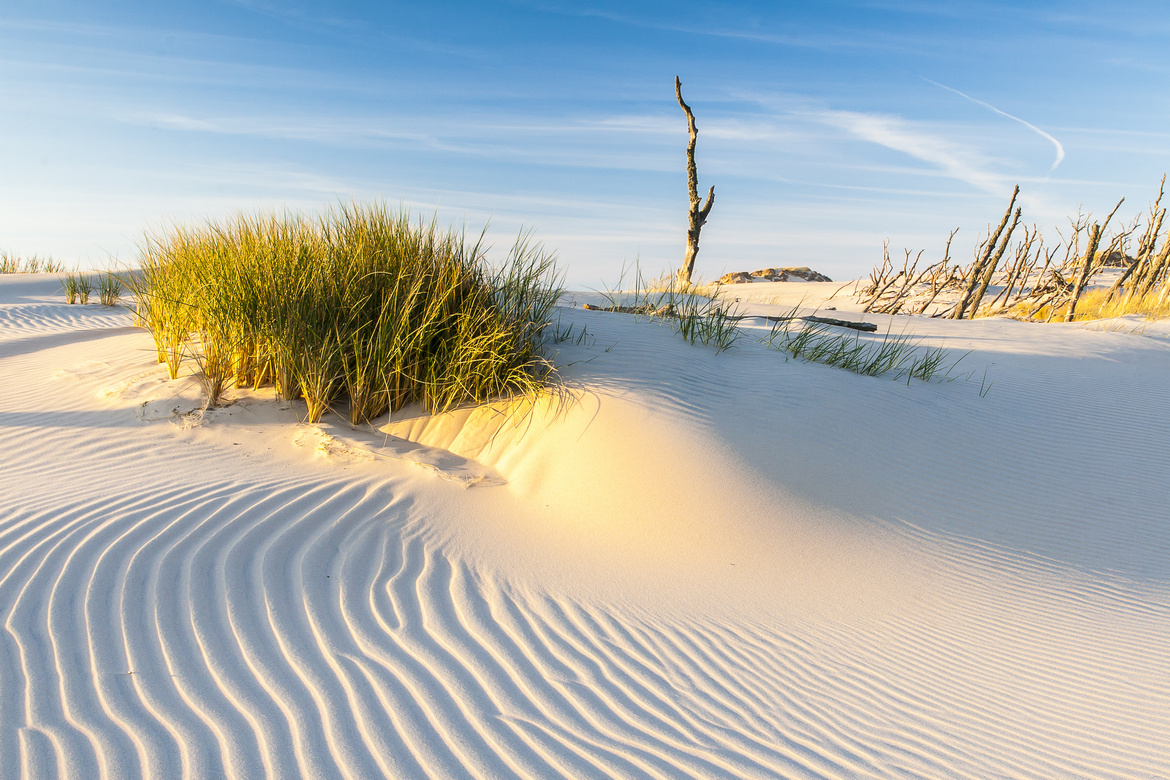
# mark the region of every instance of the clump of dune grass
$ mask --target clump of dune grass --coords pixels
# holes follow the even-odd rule
[[[791,317],[776,324],[763,342],[769,347],[786,353],[797,359],[824,364],[867,376],[892,375],[894,379],[917,379],[928,382],[937,376],[946,377],[962,358],[950,362],[948,352],[942,347],[920,348],[917,339],[906,334],[893,334],[889,332],[876,339],[862,337],[860,333],[846,334],[832,332],[828,325],[799,320],[793,311]]]
[[[97,284],[97,290],[99,297],[100,303],[105,306],[113,306],[117,305],[124,290],[124,285],[121,276],[114,272],[108,271],[98,277]]]
[[[558,320],[557,325],[553,332],[552,341],[555,344],[560,344],[569,343],[578,346],[582,345],[591,346],[597,342],[594,336],[588,332],[587,326],[582,326],[578,331],[575,327],[575,324],[570,323],[567,328],[563,328]]]
[[[66,299],[67,304],[73,304],[77,303],[79,296],[79,274],[69,273],[62,278],[62,286]]]
[[[59,273],[63,268],[63,264],[48,257],[42,258],[35,254],[26,258],[7,252],[0,252],[0,274],[33,273]]]
[[[731,349],[742,333],[737,324],[739,319],[726,303],[718,298],[719,285],[681,282],[676,273],[664,273],[653,279],[645,278],[639,265],[635,264],[631,269],[624,268],[615,289],[601,293],[608,303],[607,310],[632,314],[636,317],[647,316],[663,321],[691,344],[702,344],[715,347],[716,353]],[[626,273],[632,273],[632,285],[625,285]]]
[[[93,280],[88,275],[79,273],[75,275],[76,292],[79,302],[83,305],[88,305],[90,296],[95,291]]]
[[[103,304],[114,305],[118,296],[121,292],[121,280],[117,281],[118,289],[117,293],[113,295],[114,303],[106,304],[107,297],[113,293],[112,283],[106,281],[105,277],[99,277],[95,287],[95,281],[86,274],[79,272],[69,272],[62,277],[62,289],[68,304],[88,304],[90,295],[97,291]]]
[[[742,333],[737,324],[738,318],[728,310],[724,303],[718,299],[695,295],[685,295],[673,306],[676,316],[671,324],[680,335],[691,344],[701,343],[715,347],[717,353],[732,348]]]
[[[158,355],[173,379],[187,356],[196,361],[208,404],[215,405],[226,387],[274,385],[281,398],[305,400],[307,422],[317,421],[333,405],[345,402],[353,425],[416,402],[431,413],[508,396],[537,394],[554,379],[554,367],[542,354],[552,312],[562,291],[553,256],[522,234],[500,266],[489,265],[483,240],[469,241],[462,232],[440,230],[434,221],[412,223],[407,212],[390,212],[382,204],[340,206],[314,219],[290,214],[239,214],[227,220],[149,234],[141,249],[142,269],[130,278],[138,318],[153,334]]]
[[[904,334],[896,335],[889,332],[879,338],[865,337],[858,331],[848,334],[836,332],[834,324],[799,315],[799,304],[784,316],[767,317],[776,323],[762,342],[769,347],[801,360],[820,363],[867,376],[891,375],[896,379],[931,381],[937,377],[946,379],[963,358],[951,360],[949,351],[941,347],[922,348],[917,338]],[[616,289],[601,293],[609,305],[602,309],[661,320],[678,332],[689,342],[715,346],[717,353],[731,348],[744,332],[737,324],[745,317],[735,313],[726,302],[719,299],[720,285],[679,283],[676,274],[668,273],[652,279],[645,278],[636,263],[631,270],[624,267]],[[632,273],[632,285],[623,285],[628,273]]]

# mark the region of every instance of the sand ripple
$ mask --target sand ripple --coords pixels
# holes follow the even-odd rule
[[[560,589],[502,566],[461,535],[461,528],[499,523],[510,500],[502,487],[468,489],[405,463],[319,463],[259,455],[229,429],[185,430],[164,419],[144,421],[122,395],[102,391],[151,369],[145,337],[117,321],[87,320],[103,337],[90,341],[46,341],[33,350],[26,340],[74,332],[62,305],[0,316],[0,496],[0,776],[33,778],[740,777],[1086,777],[1170,777],[1170,606],[1164,581],[1083,570],[1001,545],[886,517],[882,538],[915,555],[910,588],[875,609],[838,612],[815,605],[754,602],[751,609],[661,608],[587,587]],[[676,383],[670,392],[695,404],[695,388]]]

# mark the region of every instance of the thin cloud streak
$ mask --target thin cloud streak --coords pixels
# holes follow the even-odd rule
[[[417,121],[431,129],[408,129],[411,123],[398,118],[398,124],[408,126],[401,130],[388,130],[392,118],[369,117],[313,121],[304,117],[222,117],[202,119],[176,113],[130,111],[126,113],[115,112],[107,115],[115,122],[172,131],[296,141],[342,148],[398,148],[500,161],[511,160],[546,166],[617,170],[662,172],[675,170],[676,166],[655,149],[632,150],[613,146],[570,146],[562,141],[571,133],[579,133],[588,128],[566,127],[555,132],[547,132],[517,124],[501,124],[466,122],[462,126],[452,122],[436,128],[433,121]]]
[[[1018,122],[1052,143],[1056,150],[1056,157],[1048,172],[1049,177],[1065,158],[1065,151],[1061,142],[1051,135],[1025,120],[1008,113],[990,104],[980,100],[952,87],[934,81],[928,78],[921,77],[929,83],[957,94],[970,101],[986,108],[998,114]]]
[[[618,13],[594,8],[563,8],[543,3],[517,2],[516,5],[548,13],[587,19],[597,19],[630,27],[678,34],[738,40],[795,48],[828,51],[853,50],[886,51],[898,51],[907,43],[887,34],[880,34],[870,31],[864,36],[845,29],[846,35],[827,35],[821,32],[791,35],[722,28],[689,26],[680,24],[649,21]]]
[[[901,117],[885,115],[832,110],[802,112],[804,117],[825,125],[844,130],[856,137],[908,155],[933,165],[951,177],[991,194],[999,194],[1003,185],[1000,177],[982,169],[967,158],[973,155],[970,151],[943,138],[917,130]]]

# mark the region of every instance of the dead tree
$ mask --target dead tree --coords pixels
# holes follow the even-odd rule
[[[992,301],[988,306],[989,311],[994,312],[1001,298],[1004,302],[1000,308],[1007,308],[1011,303],[1011,295],[1016,282],[1020,281],[1022,290],[1030,268],[1030,259],[1033,245],[1040,239],[1040,246],[1037,250],[1038,254],[1043,246],[1040,238],[1038,229],[1034,228],[1031,232],[1025,226],[1023,240],[1016,248],[1016,260],[1007,272],[1005,288]]]
[[[687,244],[683,264],[678,273],[678,284],[684,287],[690,284],[695,260],[698,252],[700,232],[707,219],[714,201],[714,186],[710,188],[705,204],[701,205],[698,190],[697,171],[695,161],[695,151],[697,135],[697,128],[691,108],[684,102],[681,92],[681,82],[676,75],[675,87],[677,99],[685,114],[688,122],[689,140],[687,151],[687,166],[689,197],[689,225],[687,235]]]
[[[881,297],[895,282],[899,275],[897,274],[887,279],[886,276],[887,267],[891,272],[894,267],[890,264],[888,248],[889,243],[888,238],[883,244],[883,264],[879,277],[875,279],[874,287],[875,287],[872,297],[863,310],[863,313],[871,311],[872,307],[876,304]]]
[[[1145,232],[1139,244],[1137,255],[1109,289],[1105,300],[1110,300],[1123,289],[1132,276],[1134,282],[1129,288],[1131,293],[1135,290],[1142,290],[1150,272],[1160,258],[1155,252],[1163,221],[1166,215],[1166,209],[1160,207],[1165,188],[1165,175],[1163,177],[1158,197],[1150,208],[1150,218]]]
[[[990,234],[981,255],[971,269],[963,294],[951,316],[955,319],[962,319],[969,310],[970,318],[974,318],[999,261],[1004,253],[1021,215],[1021,210],[1017,207],[1013,220],[1012,213],[1019,191],[1018,184],[1014,189],[1009,203],[1001,222],[994,232]],[[1001,235],[1008,223],[1011,218],[1011,226],[1001,240]]]
[[[1073,322],[1076,309],[1080,297],[1089,279],[1093,274],[1097,267],[1098,260],[1097,251],[1101,239],[1110,221],[1125,200],[1122,198],[1103,224],[1093,223],[1089,231],[1088,242],[1079,273],[1072,287],[1069,305],[1065,317],[1065,322]]]

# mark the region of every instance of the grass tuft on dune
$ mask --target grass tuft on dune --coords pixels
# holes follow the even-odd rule
[[[174,379],[187,356],[197,361],[208,405],[216,405],[225,387],[274,385],[284,399],[304,398],[307,421],[314,422],[337,401],[347,398],[351,423],[358,424],[415,402],[431,413],[508,396],[537,394],[552,382],[556,371],[543,353],[553,308],[562,291],[553,256],[522,234],[498,269],[488,265],[482,238],[470,243],[462,232],[440,230],[435,223],[412,223],[406,211],[393,212],[380,204],[350,204],[312,218],[289,214],[238,214],[227,220],[148,234],[142,248],[141,271],[130,280],[139,319],[153,334],[158,358]]]
[[[42,273],[57,273],[63,269],[63,264],[50,257],[41,257],[35,254],[26,258],[13,253],[5,252],[0,252],[0,274],[6,274],[27,273],[31,274]]]

